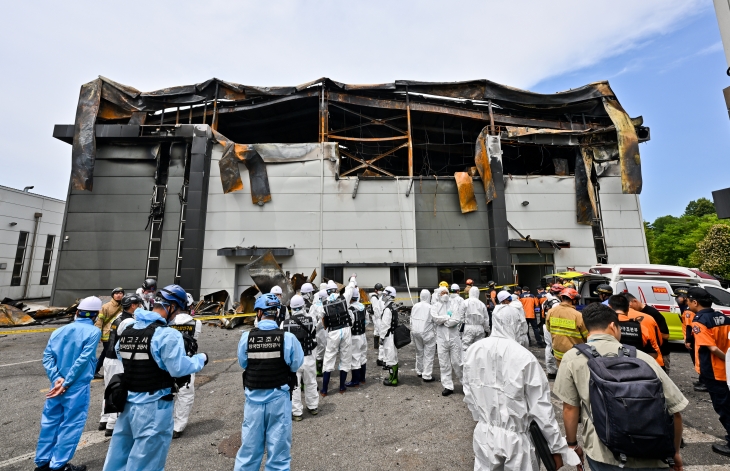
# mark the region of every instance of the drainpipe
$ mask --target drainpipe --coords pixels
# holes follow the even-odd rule
[[[42,213],[34,213],[35,225],[32,240],[29,263],[25,286],[24,294],[23,299],[27,299],[29,295],[32,273],[32,267],[33,263],[37,237],[39,227]]]

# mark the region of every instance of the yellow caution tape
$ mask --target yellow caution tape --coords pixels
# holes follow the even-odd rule
[[[0,335],[17,334],[38,333],[55,331],[58,328],[45,328],[41,329],[25,330],[20,330],[4,331],[0,330]]]
[[[246,317],[254,317],[258,314],[254,313],[237,313],[235,314],[218,315],[198,316],[194,316],[193,319],[196,320],[204,321],[222,319],[228,319]]]

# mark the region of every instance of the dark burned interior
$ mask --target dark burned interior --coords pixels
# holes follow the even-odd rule
[[[629,119],[606,82],[598,82],[564,92],[546,95],[514,89],[485,80],[451,83],[433,83],[406,81],[373,85],[348,85],[324,78],[295,87],[253,87],[213,79],[200,84],[175,87],[144,93],[101,77],[82,87],[74,137],[74,180],[79,188],[91,189],[94,152],[89,136],[83,136],[84,124],[90,122],[142,125],[142,133],[171,132],[166,125],[207,123],[226,141],[244,144],[271,143],[337,142],[341,158],[340,176],[383,177],[406,176],[453,176],[457,172],[467,172],[474,167],[480,133],[501,136],[503,174],[520,175],[572,175],[575,171],[577,149],[602,149],[591,158],[617,161],[624,155],[638,155],[638,143],[649,139],[649,132],[640,118]],[[640,169],[637,158],[623,163],[621,172],[632,192],[640,192]],[[619,139],[620,133],[629,139]]]

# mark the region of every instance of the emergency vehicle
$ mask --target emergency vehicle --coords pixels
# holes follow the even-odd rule
[[[667,321],[670,332],[670,340],[683,340],[682,327],[679,308],[673,295],[673,288],[697,286],[706,289],[713,297],[713,308],[726,314],[730,315],[730,292],[722,287],[719,281],[710,275],[699,270],[676,266],[643,264],[620,264],[618,265],[596,265],[590,268],[589,273],[599,274],[607,278],[615,293],[628,292],[632,294],[644,303],[652,306],[662,313]],[[593,295],[581,292],[581,295]]]

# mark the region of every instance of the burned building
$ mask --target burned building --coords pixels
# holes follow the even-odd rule
[[[157,277],[162,285],[177,281],[196,297],[225,288],[235,299],[252,282],[244,265],[270,249],[286,272],[308,274],[316,269],[320,276],[342,281],[354,271],[363,287],[379,282],[399,287],[433,287],[441,280],[462,284],[469,278],[482,285],[490,280],[535,285],[543,274],[569,267],[584,269],[596,263],[649,263],[638,196],[642,185],[639,143],[650,139],[641,118],[629,118],[606,81],[554,94],[537,94],[482,80],[452,83],[404,81],[371,85],[349,85],[324,78],[293,87],[254,87],[213,79],[203,83],[143,92],[101,77],[82,86],[74,124],[55,126],[54,137],[72,144],[72,169],[53,299],[55,305],[117,286],[138,287],[144,277]]]

